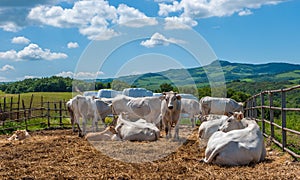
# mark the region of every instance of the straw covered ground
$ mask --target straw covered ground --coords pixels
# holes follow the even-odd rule
[[[204,149],[199,147],[199,142],[197,138],[197,131],[195,128],[188,137],[182,138],[180,142],[176,142],[162,138],[155,142],[136,142],[92,143],[79,137],[70,130],[49,130],[30,132],[31,138],[21,141],[10,142],[6,140],[7,135],[0,135],[0,179],[39,179],[43,178],[60,179],[84,179],[89,178],[102,179],[104,178],[125,179],[220,179],[296,179],[300,177],[300,162],[293,162],[293,160],[289,155],[278,150],[267,147],[268,151],[267,157],[265,161],[261,163],[238,167],[224,167],[206,164],[200,161],[204,156]],[[142,157],[149,153],[148,159]],[[181,134],[188,130],[181,130]],[[141,150],[143,146],[147,150]]]

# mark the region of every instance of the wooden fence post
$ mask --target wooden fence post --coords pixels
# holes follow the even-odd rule
[[[265,116],[264,107],[264,94],[262,93],[260,94],[261,100],[261,115],[262,125],[262,129],[263,135],[265,132],[265,127],[264,114]]]
[[[41,117],[44,118],[44,113],[43,115],[44,110],[43,112],[44,108],[43,96],[41,96]]]
[[[47,105],[47,118],[48,128],[50,128],[50,103],[48,100]]]
[[[282,125],[282,148],[283,152],[286,146],[286,129],[285,131],[286,125],[286,109],[285,111],[286,105],[286,92],[281,89],[282,97],[281,111]]]
[[[270,110],[269,108],[270,112],[270,120],[271,134],[271,138],[272,138],[276,137],[274,135],[274,124],[273,126],[274,118],[274,110],[272,109],[273,107],[273,96],[272,92],[269,92],[269,102]]]
[[[4,97],[3,106],[3,111],[4,115],[3,113],[4,117],[4,122],[7,118],[6,105],[6,97]]]
[[[62,127],[63,126],[62,121],[62,101],[59,101],[59,113],[60,127]]]
[[[257,112],[256,105],[257,105],[256,101],[256,97],[254,97],[253,100],[253,105],[251,106],[255,107],[253,109],[253,116],[256,120],[257,116]]]
[[[17,108],[17,119],[21,118],[20,117],[20,94],[18,94]]]
[[[24,112],[24,116],[25,126],[26,130],[28,130],[28,126],[26,113],[26,109],[24,101],[24,98],[22,101],[23,112],[24,110],[23,114]]]
[[[32,94],[30,101],[29,110],[28,114],[28,118],[32,117],[31,116],[31,113],[32,109],[33,99],[34,95]]]
[[[13,111],[12,113],[13,109],[13,96],[11,96],[10,100],[10,104],[9,115],[9,119],[12,120],[13,118]]]
[[[55,101],[54,104],[54,112],[57,113],[57,105]],[[54,117],[55,121],[57,117],[55,115]]]

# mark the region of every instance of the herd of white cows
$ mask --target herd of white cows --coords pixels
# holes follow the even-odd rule
[[[75,130],[75,125],[77,125],[79,132],[79,136],[85,136],[86,139],[93,141],[114,140],[145,141],[155,141],[159,139],[164,130],[166,138],[172,138],[171,129],[175,131],[173,138],[179,140],[179,135],[181,114],[187,114],[192,121],[193,128],[195,124],[195,118],[199,118],[201,122],[198,133],[200,141],[206,146],[204,162],[209,163],[223,165],[244,165],[253,162],[255,163],[264,160],[266,153],[263,136],[258,126],[255,121],[243,117],[243,104],[235,101],[229,98],[203,97],[199,101],[192,99],[187,99],[172,91],[163,93],[159,96],[143,97],[137,97],[137,98],[120,95],[113,98],[96,98],[78,95],[68,101],[67,106],[70,114],[73,131]],[[98,132],[98,120],[102,120],[104,124],[104,118],[112,114],[114,118],[113,123],[102,132]],[[92,119],[92,128],[94,132],[87,133],[86,126],[88,119]],[[82,119],[82,128],[80,128],[80,119]]]

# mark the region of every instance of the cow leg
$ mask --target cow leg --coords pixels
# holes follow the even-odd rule
[[[82,119],[83,128],[82,126],[82,132],[84,136],[86,133],[86,119],[84,116]]]
[[[99,130],[98,125],[98,120],[96,119],[94,119],[94,126],[93,131],[96,132]]]
[[[163,118],[163,126],[165,130],[166,137],[167,139],[171,137],[171,124],[167,119],[166,120],[164,116]]]
[[[105,122],[105,118],[103,118],[101,119],[105,129],[107,126]]]
[[[191,116],[190,121],[191,119],[192,127],[193,129],[195,126],[195,117],[193,116]]]
[[[76,122],[76,123],[78,130],[78,135],[79,137],[83,137],[84,136],[82,132],[78,122]]]
[[[179,122],[176,122],[175,128],[175,132],[174,139],[178,140],[179,138]]]
[[[171,135],[170,130],[170,129],[168,125],[166,126],[165,127],[165,132],[167,140],[169,137],[170,139],[170,133]]]

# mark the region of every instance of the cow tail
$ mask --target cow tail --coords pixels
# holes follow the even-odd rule
[[[113,114],[114,115],[118,115],[115,110],[112,104],[111,105],[111,110]]]

